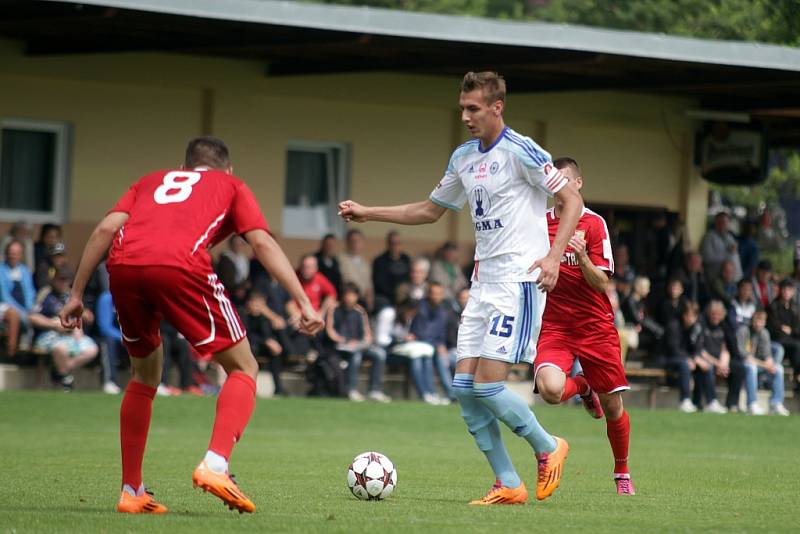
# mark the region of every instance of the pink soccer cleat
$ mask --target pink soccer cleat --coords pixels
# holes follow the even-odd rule
[[[589,388],[589,392],[585,396],[581,396],[581,399],[586,410],[593,418],[600,419],[604,417],[604,412],[597,393],[593,390]]]
[[[635,490],[633,485],[629,474],[614,474],[614,480],[616,485],[617,495],[635,495]]]

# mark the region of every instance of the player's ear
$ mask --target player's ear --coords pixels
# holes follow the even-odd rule
[[[504,108],[504,103],[502,100],[498,100],[493,104],[493,109],[495,116],[499,116],[502,115]]]
[[[576,189],[579,190],[582,188],[583,183],[582,176],[580,176],[580,175],[576,177],[575,182]]]
[[[234,174],[233,170],[233,166],[231,165],[229,165],[226,169],[226,173],[233,175]]]

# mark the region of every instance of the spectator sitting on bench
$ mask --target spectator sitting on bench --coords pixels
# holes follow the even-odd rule
[[[36,269],[41,263],[47,259],[49,249],[58,243],[62,242],[63,238],[63,234],[61,226],[56,224],[44,223],[40,228],[39,240],[34,243],[34,261],[32,271]]]
[[[758,307],[756,299],[754,295],[752,279],[744,278],[737,283],[737,292],[731,303],[729,314],[729,318],[736,328],[738,328],[743,325],[749,327],[751,319],[753,315]]]
[[[96,319],[104,350],[102,351],[103,377],[103,391],[108,394],[120,394],[120,388],[118,380],[118,371],[121,355],[126,353],[122,340],[122,335],[119,325],[117,313],[112,298],[111,292],[107,289],[98,297]]]
[[[418,311],[410,327],[410,331],[418,341],[431,345],[434,350],[433,357],[433,363],[447,398],[438,400],[440,404],[446,405],[455,398],[452,388],[452,379],[453,375],[449,365],[450,361],[446,338],[449,315],[448,306],[444,302],[444,289],[439,283],[433,282],[429,284],[427,297],[419,302]]]
[[[705,393],[707,405],[703,408],[705,412],[716,413],[724,413],[738,410],[738,400],[743,374],[743,364],[738,349],[735,333],[729,323],[725,321],[726,311],[724,304],[719,300],[711,300],[707,306],[705,315],[706,325],[704,337],[702,355],[709,368],[703,370],[706,374],[705,391],[696,384],[695,393],[695,404],[700,405],[700,397]],[[715,375],[727,379],[728,391],[726,402],[726,407],[722,407],[716,398],[716,388]]]
[[[24,248],[21,242],[13,240],[8,243],[5,249],[5,260],[0,266],[0,319],[6,324],[7,346],[7,356],[12,357],[16,354],[20,332],[30,328],[29,315],[33,306],[36,295],[31,273],[23,261]],[[24,345],[31,345],[28,340]],[[29,348],[22,346],[23,350]]]
[[[430,270],[430,261],[424,257],[417,257],[411,264],[409,276],[409,280],[398,285],[396,289],[394,303],[402,302],[408,299],[418,302],[425,298],[428,293],[428,278]]]
[[[753,314],[750,325],[741,325],[737,331],[737,338],[740,352],[744,358],[745,382],[748,411],[751,415],[764,415],[763,411],[757,402],[757,394],[759,377],[766,376],[769,387],[772,392],[769,403],[769,413],[788,416],[789,412],[783,403],[784,399],[784,369],[782,363],[784,352],[782,346],[778,344],[772,344],[769,333],[766,328],[767,314],[765,310],[758,310]]]
[[[363,255],[365,239],[362,232],[357,229],[351,229],[347,231],[345,243],[346,247],[345,251],[339,254],[337,258],[341,276],[341,283],[353,282],[357,286],[367,309],[373,312],[374,294],[372,282],[372,265]]]
[[[719,277],[715,278],[712,282],[711,286],[712,298],[722,301],[726,307],[730,307],[731,303],[737,292],[737,284],[739,280],[736,279],[736,267],[733,261],[729,260],[724,260],[721,265]]]
[[[24,221],[20,221],[13,224],[9,230],[9,233],[0,240],[0,251],[5,251],[11,242],[18,242],[22,248],[20,263],[24,264],[30,272],[35,268],[34,260],[35,256],[34,251],[35,245],[32,238],[32,225]]]
[[[46,258],[36,267],[34,275],[34,283],[37,289],[41,290],[49,286],[55,275],[57,269],[67,265],[66,248],[63,243],[57,243],[48,249]]]
[[[768,326],[773,340],[781,344],[785,350],[785,354],[793,368],[793,381],[796,391],[800,391],[800,309],[793,301],[796,289],[793,282],[789,279],[784,279],[779,283],[778,295],[770,304],[767,310],[768,314]]]
[[[269,361],[269,370],[273,378],[275,395],[283,395],[284,392],[280,376],[282,369],[282,358],[284,351],[277,334],[269,317],[275,313],[268,308],[265,296],[257,290],[251,290],[246,298],[244,308],[240,314],[247,332],[253,354],[258,359],[266,357]]]
[[[392,399],[383,393],[383,382],[386,357],[385,352],[371,349],[372,341],[372,336],[366,312],[358,303],[360,297],[357,286],[352,283],[344,284],[340,304],[329,310],[326,322],[326,331],[328,339],[333,343],[334,349],[340,357],[348,361],[347,386],[348,398],[352,401],[363,401],[364,397],[358,390],[358,373],[364,357],[370,359],[372,364],[369,387],[368,398],[380,402],[388,402]]]
[[[321,241],[319,250],[315,254],[318,264],[319,271],[329,280],[336,290],[339,295],[342,290],[342,275],[337,257],[338,241],[334,234],[326,234]]]
[[[418,341],[414,335],[409,331],[417,312],[418,303],[409,299],[394,307],[387,304],[377,312],[375,320],[376,345],[388,354],[387,362],[391,364],[400,361],[408,366],[412,382],[420,398],[428,404],[437,405],[442,403],[433,392],[433,364],[434,348],[430,344]]]
[[[684,266],[680,274],[684,287],[684,294],[687,299],[697,303],[700,307],[704,307],[710,299],[710,289],[709,282],[703,269],[703,263],[702,258],[698,252],[688,252],[685,258]]]
[[[655,320],[665,328],[672,320],[679,319],[687,301],[684,295],[684,288],[681,279],[676,277],[668,280],[666,287],[666,295],[657,308]]]
[[[68,299],[70,286],[74,275],[68,267],[62,266],[56,271],[50,287],[40,292],[39,299],[30,315],[31,324],[38,329],[43,330],[36,339],[34,345],[35,350],[52,354],[54,369],[53,378],[67,391],[72,391],[74,380],[72,374],[74,370],[87,364],[96,358],[99,349],[96,344],[80,327],[70,331],[62,327],[58,314]]]
[[[768,260],[762,260],[757,263],[752,279],[754,295],[760,306],[766,309],[777,295],[778,290],[773,282],[772,263]]]
[[[669,372],[677,372],[678,376],[680,397],[679,410],[686,413],[693,413],[697,411],[697,407],[690,398],[692,373],[699,375],[699,380],[705,385],[706,377],[703,372],[708,370],[708,365],[701,355],[704,331],[703,326],[699,319],[699,308],[697,304],[691,301],[686,301],[681,309],[680,319],[673,318],[667,325],[666,332],[662,339],[662,351],[664,368]]]
[[[646,304],[651,286],[649,278],[642,276],[637,276],[633,283],[633,289],[628,297],[622,304],[622,310],[626,323],[624,330],[629,349],[636,349],[649,350],[656,347],[656,343],[662,336],[665,329],[649,316]]]

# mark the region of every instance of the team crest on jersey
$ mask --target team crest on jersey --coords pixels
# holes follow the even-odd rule
[[[492,175],[496,174],[499,169],[499,163],[497,162],[493,162],[490,167],[490,172]]]
[[[487,217],[491,208],[491,198],[488,192],[484,187],[479,185],[474,187],[471,191],[469,195],[475,218],[480,220]]]

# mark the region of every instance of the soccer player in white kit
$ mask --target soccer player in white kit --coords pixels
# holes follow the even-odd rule
[[[468,72],[463,79],[459,101],[463,121],[473,137],[453,152],[444,176],[427,199],[420,202],[388,207],[367,207],[350,200],[339,203],[340,215],[349,222],[379,221],[406,224],[423,224],[436,222],[447,209],[459,210],[468,203],[475,229],[476,243],[475,264],[469,301],[462,315],[457,344],[458,361],[453,386],[460,403],[462,415],[479,448],[486,456],[496,476],[495,486],[482,498],[470,503],[480,505],[525,503],[528,493],[511,461],[502,439],[498,421],[502,422],[532,446],[537,458],[537,500],[547,498],[558,486],[569,447],[565,440],[552,436],[543,429],[525,401],[504,386],[511,366],[518,362],[533,363],[547,292],[554,288],[559,274],[560,260],[582,212],[583,203],[577,190],[552,163],[551,156],[534,142],[506,127],[502,115],[505,104],[505,80],[494,72]],[[559,228],[551,246],[549,242],[546,214],[547,197],[554,194],[563,206]]]

